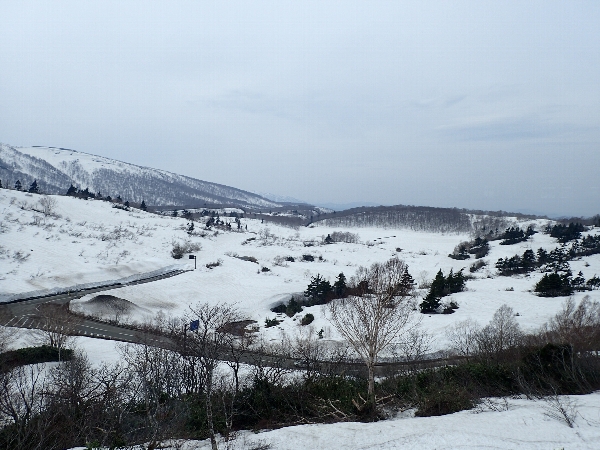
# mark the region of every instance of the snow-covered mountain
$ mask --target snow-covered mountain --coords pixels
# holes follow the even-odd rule
[[[114,197],[120,195],[122,199],[140,203],[143,199],[147,204],[160,206],[171,205],[199,206],[203,203],[240,206],[250,208],[276,208],[281,206],[279,203],[249,192],[227,186],[195,179],[162,170],[139,166],[103,157],[68,149],[49,147],[14,147],[0,143],[0,180],[7,186],[13,186],[18,179],[25,188],[36,179],[42,191],[47,193],[64,194],[71,184],[82,189],[88,188],[92,192],[97,192]]]

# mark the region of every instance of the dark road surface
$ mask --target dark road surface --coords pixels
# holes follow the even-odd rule
[[[23,299],[7,303],[0,303],[0,325],[32,329],[45,329],[49,327],[60,328],[66,331],[66,334],[136,343],[144,342],[151,343],[156,343],[164,338],[147,334],[133,328],[122,325],[117,325],[82,317],[67,315],[60,317],[53,315],[49,321],[49,312],[52,306],[56,307],[66,305],[72,300],[92,293],[147,283],[176,276],[186,272],[186,270],[176,270],[162,274],[126,283],[108,283],[101,286],[73,291],[67,289],[63,292],[58,294]],[[60,324],[61,319],[66,323]]]

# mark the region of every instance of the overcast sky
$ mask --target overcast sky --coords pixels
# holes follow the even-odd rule
[[[70,148],[253,191],[287,195],[310,202],[366,202],[530,211],[555,215],[591,215],[600,213],[600,2],[562,1],[391,1],[199,1],[33,2],[4,0],[0,2],[0,142],[17,146],[42,145]]]

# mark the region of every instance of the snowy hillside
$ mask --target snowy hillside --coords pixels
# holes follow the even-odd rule
[[[315,317],[312,327],[325,330],[325,338],[340,339],[324,316],[320,306],[308,307],[292,318],[279,314],[283,322],[277,327],[265,328],[265,318],[276,317],[271,308],[305,290],[312,277],[319,274],[333,282],[341,271],[349,279],[359,266],[367,266],[397,256],[405,260],[414,279],[421,285],[431,281],[440,269],[445,273],[467,269],[474,260],[460,261],[447,257],[459,242],[470,238],[466,235],[419,232],[401,229],[304,227],[296,229],[263,224],[260,220],[242,219],[241,231],[205,230],[199,222],[191,236],[187,231],[188,223],[184,218],[156,215],[133,209],[129,211],[113,208],[109,202],[55,196],[54,216],[38,213],[41,196],[6,190],[0,190],[2,272],[0,282],[0,294],[5,298],[18,293],[117,279],[178,264],[189,264],[189,260],[175,260],[170,256],[174,243],[197,245],[198,269],[175,277],[143,285],[126,287],[108,292],[134,304],[139,310],[122,320],[142,321],[159,312],[176,316],[186,313],[189,305],[199,302],[235,304],[249,318],[256,321],[266,335],[276,337],[282,330],[292,335],[300,332],[299,318],[310,311]],[[502,304],[507,304],[520,314],[517,319],[524,330],[532,330],[541,325],[560,308],[563,298],[539,298],[531,292],[542,274],[538,272],[510,277],[498,276],[494,263],[499,259],[522,253],[529,248],[551,250],[557,246],[556,239],[538,232],[526,242],[513,245],[499,245],[498,241],[491,242],[491,252],[485,259],[487,266],[473,274],[465,292],[456,293],[444,299],[458,303],[459,309],[452,315],[420,315],[424,329],[432,334],[432,352],[446,347],[444,330],[455,323],[471,317],[484,325]],[[586,279],[600,273],[600,254],[570,262],[573,273],[581,271]],[[359,235],[358,243],[337,243],[325,246],[323,239],[327,234],[342,230]],[[96,295],[80,299],[71,306],[85,311],[86,303]],[[593,299],[600,300],[599,290],[587,292]],[[586,293],[575,293],[574,298],[581,299]],[[424,297],[427,291],[421,289],[419,296]]]
[[[349,279],[359,268],[397,256],[405,261],[418,286],[427,286],[439,271],[468,271],[474,259],[458,260],[447,257],[461,241],[472,239],[472,235],[371,227],[329,227],[318,223],[308,227],[291,228],[265,224],[259,219],[241,218],[241,227],[214,226],[208,231],[202,222],[194,222],[193,231],[185,218],[149,213],[135,209],[124,210],[107,201],[39,195],[0,188],[0,301],[27,292],[45,292],[157,272],[174,267],[193,269],[193,261],[186,258],[189,252],[197,256],[197,269],[149,283],[96,292],[71,302],[71,309],[106,319],[134,323],[145,322],[157,317],[180,317],[189,313],[189,306],[199,303],[235,305],[267,342],[295,341],[297,337],[322,335],[321,345],[334,347],[342,338],[329,323],[322,306],[311,306],[290,317],[272,312],[271,308],[302,292],[317,274],[333,282],[342,271]],[[566,425],[550,399],[534,401],[517,398],[489,400],[468,411],[437,417],[415,417],[415,409],[406,410],[377,423],[342,423],[295,426],[258,433],[242,432],[230,448],[306,448],[389,449],[401,447],[430,449],[441,448],[572,448],[597,448],[599,415],[596,394],[564,397],[560,404],[575,412],[574,429]],[[484,326],[502,304],[508,305],[518,314],[514,318],[525,332],[537,329],[561,308],[565,298],[540,298],[531,291],[543,273],[501,277],[494,266],[496,260],[540,248],[550,251],[558,246],[556,239],[539,232],[524,242],[501,246],[498,240],[490,242],[490,253],[483,259],[488,265],[473,273],[466,290],[444,298],[460,306],[452,315],[415,313],[428,342],[427,355],[434,356],[450,347],[445,330],[469,318]],[[74,345],[87,354],[94,367],[122,363],[123,351],[136,346],[79,336]],[[574,274],[580,271],[587,280],[600,272],[600,254],[568,262]],[[36,331],[19,329],[11,348],[25,347],[35,341]],[[211,448],[208,441],[186,441],[171,447],[192,449]],[[600,302],[600,290],[573,294],[577,303],[586,295]],[[540,230],[547,222],[506,220],[524,227],[534,225]],[[335,233],[346,235],[348,242],[326,243],[326,237]],[[183,259],[173,259],[172,251],[176,245],[187,247]],[[306,313],[314,314],[314,322],[307,326],[299,324]],[[278,317],[280,324],[267,329],[265,319]],[[428,289],[417,289],[418,302],[426,295]],[[598,228],[582,234],[598,236]],[[247,365],[242,372],[252,373]],[[223,214],[223,221],[233,220]]]
[[[578,414],[575,427],[571,428],[553,416],[553,411],[546,402],[521,399],[510,399],[507,403],[494,399],[501,411],[485,408],[473,411],[465,411],[441,417],[413,417],[410,411],[390,420],[373,423],[350,422],[346,423],[305,425],[289,427],[257,433],[243,432],[234,443],[227,447],[232,449],[269,448],[280,450],[312,449],[317,450],[392,450],[399,449],[422,450],[479,449],[512,450],[519,448],[529,450],[549,450],[558,449],[596,450],[600,441],[600,392],[588,395],[563,397],[565,402],[576,407]],[[169,446],[164,450],[207,450],[211,448],[210,441],[188,441],[178,446]],[[82,447],[74,450],[86,450]]]
[[[161,170],[144,167],[72,150],[49,147],[38,147],[16,148],[0,143],[0,179],[7,185],[11,186],[19,179],[25,188],[36,178],[43,192],[58,194],[64,194],[71,183],[82,189],[89,188],[91,192],[97,192],[114,197],[120,195],[123,199],[138,203],[144,200],[150,205],[198,205],[202,203],[239,205],[245,207],[270,208],[281,206],[277,203],[252,193],[219,184],[207,182]]]

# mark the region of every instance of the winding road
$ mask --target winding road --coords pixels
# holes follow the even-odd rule
[[[0,303],[0,324],[9,327],[15,327],[45,330],[49,328],[64,331],[65,334],[135,343],[144,342],[161,346],[165,345],[165,338],[153,335],[125,325],[119,325],[70,314],[66,311],[71,300],[93,293],[153,282],[182,274],[190,270],[174,270],[158,275],[154,275],[134,281],[123,283],[108,282],[99,286],[78,290],[66,289],[60,293],[21,299],[5,303]],[[58,308],[63,309],[63,314],[55,314]]]
[[[190,270],[174,270],[165,273],[125,283],[108,282],[104,285],[73,291],[67,289],[60,293],[21,299],[0,304],[0,325],[14,327],[55,331],[70,335],[133,343],[142,343],[157,347],[171,349],[175,347],[175,343],[168,337],[146,331],[122,324],[115,324],[70,313],[67,306],[72,300],[92,293],[152,282],[182,274]],[[247,350],[241,357],[239,361],[245,364],[271,366],[292,369],[300,369],[305,367],[303,361],[295,358],[264,354]],[[378,376],[388,375],[402,370],[409,366],[422,368],[437,367],[456,363],[462,358],[445,358],[427,359],[416,362],[381,362],[376,365],[375,371]],[[351,362],[347,361],[333,366],[327,362],[312,364],[313,368],[343,372],[363,375],[367,372],[363,362]],[[231,356],[225,350],[220,359],[230,360]]]

